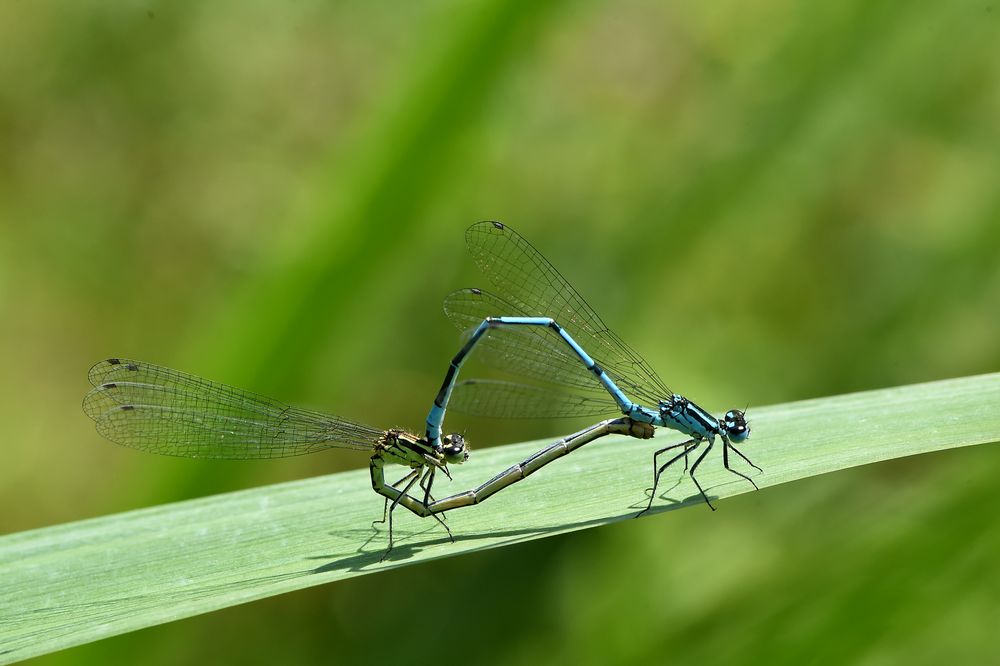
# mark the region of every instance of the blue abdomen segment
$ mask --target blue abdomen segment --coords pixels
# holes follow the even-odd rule
[[[427,418],[426,438],[433,447],[439,443],[441,435],[441,428],[447,408],[460,368],[477,343],[489,329],[510,326],[539,326],[549,328],[559,335],[586,367],[609,393],[623,413],[641,421],[654,422],[656,415],[649,410],[634,405],[607,374],[572,337],[554,319],[547,317],[489,317],[482,321],[453,359],[447,372],[446,376]]]

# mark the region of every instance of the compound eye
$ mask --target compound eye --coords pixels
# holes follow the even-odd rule
[[[729,438],[732,442],[738,443],[746,440],[749,435],[750,430],[743,412],[739,410],[730,410],[725,415],[724,422],[726,433]]]
[[[459,434],[453,433],[442,438],[442,444],[441,451],[449,463],[461,463],[468,459],[467,449],[464,438]]]
[[[739,443],[745,441],[748,437],[750,433],[750,427],[742,422],[741,423],[735,424],[727,428],[727,432],[730,440],[735,443]]]

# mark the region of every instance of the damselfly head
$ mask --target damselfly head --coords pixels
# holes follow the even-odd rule
[[[730,410],[724,415],[723,424],[727,436],[732,443],[739,443],[745,441],[749,436],[750,432],[750,428],[745,418],[744,412],[740,410]]]
[[[460,464],[468,460],[469,456],[468,448],[462,435],[458,433],[452,433],[441,438],[441,452],[444,457],[446,462],[452,464]]]

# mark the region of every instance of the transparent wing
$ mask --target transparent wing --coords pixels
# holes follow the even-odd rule
[[[495,418],[550,418],[605,415],[617,412],[617,406],[609,400],[574,394],[559,390],[509,382],[486,380],[467,380],[457,384],[449,405],[457,410],[471,415]]]
[[[295,456],[335,447],[371,451],[383,431],[317,412],[292,407],[263,396],[160,366],[124,359],[108,359],[93,366],[88,374],[93,387],[83,401],[84,412],[95,421],[98,432],[118,444],[159,454],[187,457],[222,459],[259,459]]]
[[[632,389],[645,386],[647,393],[658,398],[668,397],[671,393],[648,363],[607,327],[594,310],[548,260],[525,239],[508,227],[498,222],[480,222],[467,229],[466,240],[470,253],[504,300],[516,306],[529,316],[546,316],[554,318],[602,367],[628,383]]]
[[[513,326],[488,330],[472,353],[495,367],[511,373],[596,393],[605,391],[562,339],[550,329],[536,326]],[[444,302],[445,313],[454,324],[467,333],[471,333],[487,316],[531,316],[520,307],[493,294],[477,289],[463,289],[448,295]]]
[[[492,329],[482,338],[473,353],[492,366],[507,372],[544,382],[562,385],[577,390],[604,395],[609,402],[614,400],[566,343],[552,329],[536,326],[512,326]],[[488,316],[541,316],[536,312],[525,311],[523,306],[480,289],[464,289],[452,293],[445,298],[444,307],[445,313],[462,331],[470,332]],[[586,341],[576,339],[626,394],[653,404],[670,393],[657,393],[667,389],[636,380],[635,372],[626,374],[620,371],[621,364],[610,364],[594,353]]]

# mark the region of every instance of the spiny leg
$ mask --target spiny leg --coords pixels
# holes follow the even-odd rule
[[[425,479],[427,482],[426,486],[423,486],[425,491],[424,504],[426,506],[436,501],[431,493],[431,489],[435,478],[435,468],[429,468],[429,480],[427,480],[427,475],[425,475]],[[441,511],[440,516],[443,520],[445,517],[445,513]],[[451,478],[449,474],[449,480]]]
[[[433,484],[435,471],[435,467],[429,467],[421,479],[420,486],[425,490],[424,499],[424,507],[428,506],[430,501],[433,501],[433,497],[430,493]],[[441,512],[440,514],[434,513],[431,514],[435,519],[446,531],[452,543],[454,543],[454,538],[450,530],[445,521],[445,513]]]
[[[402,491],[400,495],[395,498],[388,510],[388,538],[389,544],[387,549],[380,558],[380,561],[384,561],[393,548],[393,514],[394,510],[398,504],[401,497],[407,494],[410,489],[417,481],[419,477],[419,469],[413,471],[408,477],[412,475],[412,477]]]
[[[372,525],[373,529],[376,524],[385,524],[387,516],[389,500],[387,496],[384,501],[383,516],[382,520],[376,520],[372,521]],[[410,479],[410,477],[417,473],[419,470],[414,470],[409,473],[391,485],[394,489],[401,483]]]
[[[707,447],[699,456],[692,467],[689,474],[700,492],[703,498],[710,508],[715,512],[715,508],[708,499],[707,495],[696,478],[695,475],[696,470],[703,460],[711,450],[714,445],[714,439],[708,441],[709,442]]]
[[[654,484],[651,490],[649,502],[646,508],[636,515],[637,518],[649,510],[656,496],[656,491],[661,474],[671,465],[682,457],[686,459],[690,450],[696,447],[701,443],[697,440],[692,439],[681,443],[672,445],[658,451],[654,455]],[[673,457],[666,463],[658,468],[655,467],[657,457],[666,451],[684,446],[684,450]]]
[[[451,542],[453,543],[456,542],[450,529],[442,517],[445,514],[430,514],[446,531],[448,535]]]
[[[733,445],[730,443],[727,445],[748,464],[759,471],[759,472],[763,473],[763,469],[758,466],[754,463],[741,452]]]
[[[698,442],[694,438],[680,443],[670,445],[654,452],[653,460],[654,482],[654,489],[655,491],[656,479],[658,478],[657,465],[657,460],[659,456],[668,451],[685,446],[685,471],[687,471],[687,454],[689,449],[687,447]]]
[[[431,493],[431,488],[433,485],[435,469],[434,467],[429,467],[420,482],[420,487],[425,491],[423,503],[426,508],[430,503],[436,501]],[[442,519],[446,516],[443,512],[440,515]]]
[[[404,491],[401,491],[399,496],[394,501],[390,509],[388,496],[384,501],[383,514],[383,518],[372,522],[373,527],[377,524],[386,523],[387,515],[391,521],[391,512],[399,502],[404,494],[411,488],[415,479],[411,480],[412,476],[421,474],[419,469],[412,471],[391,485],[394,489],[398,490],[398,486],[404,482],[409,482]],[[420,487],[425,490],[424,507],[428,507],[428,499],[433,500],[430,492],[433,482],[435,467],[429,467],[420,477]],[[440,515],[432,514],[435,519],[441,524],[448,534],[450,540],[454,543],[454,537],[449,528],[444,521],[444,515],[443,511]]]
[[[729,465],[728,452],[731,447],[735,452],[736,450],[727,440],[723,440],[723,457],[724,467],[729,471],[741,477],[751,483],[756,490],[759,490],[755,482],[748,476],[734,469]]]
[[[424,503],[426,506],[429,502],[434,500],[431,494],[431,490],[434,479],[435,467],[428,467],[420,482],[421,489],[424,490]]]

